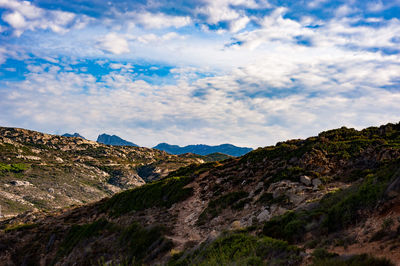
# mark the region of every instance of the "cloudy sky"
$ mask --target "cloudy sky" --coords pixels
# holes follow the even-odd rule
[[[316,0],[188,0],[165,1],[149,0],[126,1],[80,0],[36,0],[30,1],[0,0],[0,126],[25,128],[57,134],[78,132],[89,139],[94,139],[101,133],[115,134],[143,146],[153,146],[160,142],[183,145],[200,143],[211,144],[229,143],[253,147],[265,146],[291,138],[302,138],[314,135],[323,130],[345,126],[359,128],[400,121],[400,0],[350,0],[346,1]]]

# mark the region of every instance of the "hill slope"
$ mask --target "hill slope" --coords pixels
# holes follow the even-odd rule
[[[138,145],[134,143],[127,141],[115,135],[102,134],[98,136],[97,141],[97,142],[108,145],[119,146],[131,146],[138,147]]]
[[[181,156],[170,155],[162,151],[135,147],[118,147],[108,146],[80,138],[72,138],[46,134],[22,129],[10,128],[0,128],[0,202],[2,215],[7,216],[19,214],[31,210],[50,210],[75,204],[81,204],[96,201],[120,191],[142,185],[148,180],[157,179],[165,176],[171,171],[189,164],[203,162],[200,158],[188,158]]]
[[[93,204],[50,215],[38,215],[15,218],[2,223],[3,231],[0,236],[0,259],[12,265],[41,262],[45,264],[51,263],[88,265],[100,263],[191,265],[309,265],[393,265],[387,259],[374,257],[386,257],[396,263],[400,263],[400,220],[400,161],[400,124],[389,124],[360,131],[344,128],[324,132],[305,140],[292,140],[256,150],[240,158],[185,167],[169,174],[167,178],[130,190],[125,191]],[[358,253],[371,252],[372,256]]]
[[[225,154],[236,157],[241,156],[253,150],[252,148],[240,147],[235,146],[230,144],[223,144],[216,146],[202,145],[204,144],[196,145],[190,145],[183,147],[176,145],[172,145],[165,143],[161,143],[156,146],[152,148],[156,149],[161,150],[168,152],[168,153],[177,155],[187,153],[191,153],[201,155],[208,155],[214,153],[220,153]]]

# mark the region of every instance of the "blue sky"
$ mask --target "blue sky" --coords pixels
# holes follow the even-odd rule
[[[143,146],[153,146],[160,142],[183,145],[199,143],[214,144],[227,143],[255,147],[270,145],[282,140],[308,137],[324,130],[344,126],[359,128],[400,121],[400,0],[382,1],[364,1],[358,0],[340,1],[318,0],[303,1],[255,0],[140,1],[64,0],[59,1],[41,0],[28,1],[0,0],[0,125],[26,128],[54,134],[77,132],[93,140],[101,133],[115,134]]]

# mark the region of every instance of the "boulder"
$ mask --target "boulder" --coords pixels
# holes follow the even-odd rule
[[[268,221],[266,220],[270,219],[270,212],[266,209],[265,209],[259,213],[257,217],[257,218],[259,222]]]
[[[29,182],[28,181],[14,180],[15,181],[11,181],[10,184],[14,186],[20,187],[21,186],[29,186],[33,185]]]
[[[318,186],[322,185],[322,181],[320,179],[316,178],[312,180],[312,185],[315,187],[320,187]]]
[[[304,176],[300,176],[300,182],[303,183],[303,184],[308,186],[311,185],[312,181],[310,177],[303,175]]]

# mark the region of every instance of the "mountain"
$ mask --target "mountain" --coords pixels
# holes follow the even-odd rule
[[[120,146],[132,146],[137,147],[139,146],[131,142],[125,140],[115,135],[112,135],[102,134],[98,136],[97,141],[97,142],[102,143],[107,145]]]
[[[37,213],[27,214],[0,222],[0,260],[7,265],[33,265],[37,264],[78,265],[240,265],[392,265],[400,263],[400,137],[400,124],[388,124],[380,127],[371,127],[360,131],[344,127],[323,132],[316,136],[301,140],[290,140],[276,145],[258,149],[238,158],[187,166],[170,173],[163,179],[132,189],[121,192],[98,202],[53,213]]]
[[[221,153],[236,157],[241,156],[253,150],[252,148],[240,147],[235,146],[230,144],[224,144],[216,146],[202,145],[204,144],[196,145],[190,145],[183,147],[176,145],[172,145],[165,143],[161,143],[156,146],[152,148],[156,149],[161,150],[168,152],[168,153],[177,155],[187,153],[192,153],[200,155],[208,155],[214,153]]]
[[[78,133],[71,134],[67,133],[66,133],[61,136],[66,137],[78,137],[84,139],[86,139]]]
[[[50,135],[24,129],[0,127],[0,203],[2,215],[8,217],[20,214],[26,211],[41,210],[47,211],[72,205],[83,204],[96,201],[120,191],[142,185],[146,182],[164,177],[171,171],[190,164],[205,162],[199,158],[170,155],[165,152],[146,148],[125,146],[109,146],[80,138],[75,138]]]

